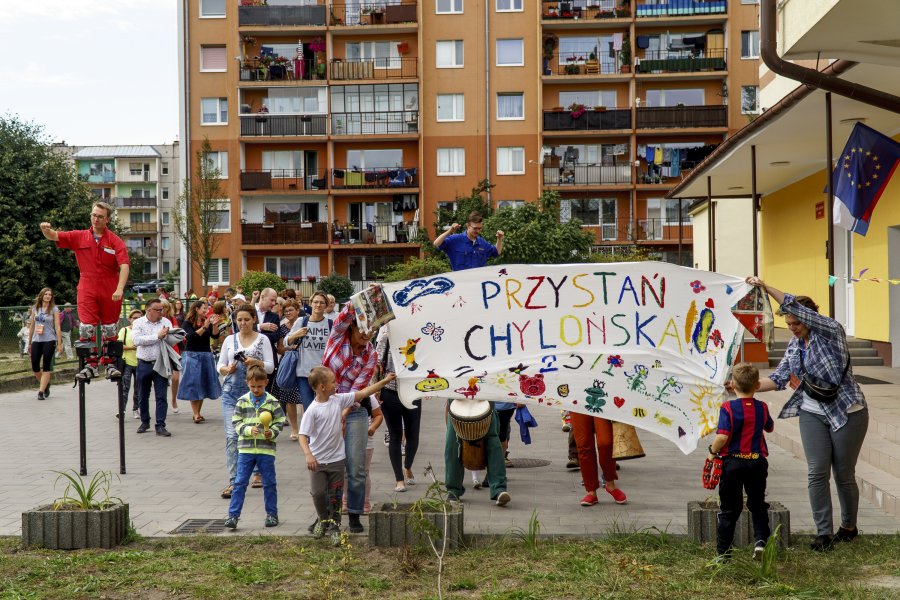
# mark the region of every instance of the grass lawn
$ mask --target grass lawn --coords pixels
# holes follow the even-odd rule
[[[715,550],[658,534],[637,533],[611,536],[598,541],[559,541],[506,538],[447,556],[444,597],[502,600],[617,598],[652,599],[834,598],[875,600],[900,597],[900,536],[862,536],[823,555],[806,549],[807,537],[795,537],[795,548],[778,553],[775,576],[763,578],[760,564],[739,557],[718,571],[705,567]],[[263,598],[345,598],[414,599],[435,598],[436,562],[433,554],[368,548],[363,544],[334,548],[325,540],[306,538],[198,536],[181,538],[140,539],[113,551],[22,551],[17,538],[0,538],[0,598]]]

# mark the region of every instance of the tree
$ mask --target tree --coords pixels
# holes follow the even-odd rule
[[[248,298],[253,291],[261,291],[266,288],[271,288],[278,292],[282,291],[286,286],[285,282],[277,275],[273,273],[262,271],[246,271],[242,277],[234,285],[235,288],[241,288],[245,293]]]
[[[353,282],[346,276],[334,272],[324,277],[319,280],[319,284],[318,289],[326,293],[334,296],[338,302],[345,302],[354,292]]]
[[[443,256],[428,256],[424,258],[413,257],[402,263],[396,263],[389,266],[384,273],[379,274],[382,279],[386,282],[393,282],[410,280],[448,272],[451,270],[449,261]],[[433,249],[433,244],[429,243]]]
[[[444,232],[444,227],[458,222],[462,227],[466,223],[471,212],[476,211],[486,218],[492,214],[493,210],[485,198],[485,193],[494,186],[485,179],[480,181],[468,197],[456,197],[453,210],[439,208],[434,212],[435,218],[435,238]],[[426,258],[437,256],[446,259],[445,254],[434,247],[432,239],[425,228],[419,228],[415,242],[421,245]]]
[[[501,208],[484,221],[483,236],[490,241],[495,240],[496,230],[503,230],[505,235],[502,255],[495,261],[499,264],[547,264],[585,262],[589,257],[594,237],[591,233],[583,230],[581,222],[575,218],[564,223],[560,222],[560,197],[556,191],[545,191],[536,203],[528,203],[516,208]]]
[[[39,222],[48,221],[58,230],[86,229],[90,224],[89,214],[94,197],[86,185],[79,181],[75,171],[65,156],[54,151],[39,125],[25,122],[14,116],[0,116],[0,305],[15,305],[33,302],[38,290],[47,285],[56,292],[57,300],[75,302],[78,270],[72,251],[58,249],[55,244],[44,238],[39,227]]]
[[[208,138],[205,138],[201,148],[196,154],[197,164],[194,179],[186,178],[183,183],[183,191],[176,200],[173,220],[176,234],[188,250],[191,263],[197,267],[201,274],[203,288],[208,284],[209,267],[222,239],[216,231],[220,228],[219,221],[223,194],[220,185],[220,171],[209,159],[211,148]]]

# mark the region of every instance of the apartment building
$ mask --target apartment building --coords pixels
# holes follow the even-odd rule
[[[74,163],[79,179],[88,185],[95,196],[111,204],[115,209],[120,228],[117,232],[131,251],[145,258],[143,273],[133,273],[133,279],[160,277],[179,267],[180,242],[174,230],[173,214],[180,189],[179,166],[179,146],[177,142],[169,145],[107,146],[56,146],[57,151],[66,153]]]
[[[527,3],[523,0],[452,0],[352,2],[297,0],[183,0],[180,13],[183,170],[193,164],[204,138],[210,141],[213,162],[222,171],[222,235],[226,237],[208,274],[209,283],[232,283],[246,270],[267,270],[293,281],[337,271],[359,281],[370,278],[390,264],[421,253],[413,240],[419,227],[433,228],[436,208],[468,194],[484,178],[492,184],[489,201],[497,208],[535,200],[547,188],[562,194],[562,219],[580,218],[602,249],[641,244],[668,260],[691,264],[691,223],[684,203],[664,200],[665,193],[730,133],[740,128],[757,111],[758,15],[755,2],[736,0],[645,2],[586,0]]]

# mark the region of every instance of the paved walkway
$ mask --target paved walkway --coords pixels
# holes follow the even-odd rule
[[[566,435],[561,432],[557,411],[536,407],[532,411],[541,426],[532,431],[533,445],[523,446],[515,429],[511,449],[512,458],[538,458],[552,461],[548,467],[508,469],[511,504],[501,509],[488,500],[488,491],[468,489],[465,498],[466,532],[501,534],[513,526],[526,528],[533,509],[537,511],[544,534],[601,535],[615,529],[653,527],[675,534],[686,534],[686,502],[709,496],[700,484],[700,469],[706,454],[700,451],[686,457],[667,441],[646,433],[640,436],[648,457],[622,463],[619,486],[628,494],[629,504],[619,507],[604,493],[599,505],[585,509],[578,505],[583,493],[579,471],[566,471]],[[218,402],[205,403],[206,424],[193,425],[187,404],[167,419],[172,438],[135,434],[138,423],[128,411],[126,428],[127,472],[113,487],[113,494],[129,501],[134,524],[143,536],[164,536],[188,518],[225,518],[228,504],[218,496],[226,481],[223,451],[224,439]],[[56,384],[48,401],[38,402],[34,391],[0,394],[5,448],[0,460],[0,535],[20,535],[21,512],[60,496],[62,487],[54,491],[55,470],[79,468],[77,390]],[[263,528],[262,490],[249,489],[238,534],[304,535],[315,514],[308,493],[308,478],[301,450],[285,438],[279,445],[277,464],[281,526],[272,530]],[[88,388],[88,470],[118,470],[118,438],[113,385],[99,381]],[[782,502],[790,509],[793,532],[814,531],[807,499],[805,463],[775,444],[770,444],[768,498]],[[372,469],[372,505],[396,499],[407,503],[422,495],[424,480],[404,494],[396,494],[382,429],[377,432]],[[444,428],[441,402],[425,402],[421,444],[414,469],[418,476],[430,461],[441,475]],[[892,533],[900,531],[900,521],[862,499],[858,526],[866,533]],[[881,369],[878,377],[889,371],[894,382],[900,382],[897,369]],[[772,405],[782,405],[778,396],[771,396]]]

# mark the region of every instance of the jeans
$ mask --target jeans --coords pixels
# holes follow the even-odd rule
[[[67,359],[71,359],[74,357],[74,353],[71,340],[71,330],[69,331],[62,331],[62,344],[63,350]]]
[[[123,393],[123,399],[125,408],[127,409],[129,391],[131,390],[132,379],[134,379],[134,390],[132,396],[132,410],[135,411],[139,410],[140,386],[138,385],[136,372],[138,367],[125,364],[122,377]]]
[[[833,470],[841,511],[841,525],[850,529],[856,526],[859,501],[859,490],[855,478],[855,467],[867,431],[869,416],[868,409],[848,414],[847,424],[833,432],[825,416],[801,410],[799,414],[801,439],[808,464],[808,490],[810,503],[818,535],[831,535],[833,531],[832,503],[830,489],[830,475]]]
[[[306,411],[315,399],[315,394],[308,382],[308,377],[297,377],[297,384],[300,397],[304,412]]]
[[[237,472],[238,454],[237,446],[238,438],[232,420],[238,398],[250,391],[246,383],[245,371],[241,362],[236,372],[228,376],[223,386],[222,401],[222,408],[225,436],[225,448],[226,466],[229,473],[229,484],[235,484]]]
[[[240,453],[237,460],[237,473],[228,512],[230,517],[240,517],[248,484],[255,467],[262,476],[264,503],[266,515],[278,516],[277,503],[277,488],[275,468],[275,456],[267,454]]]
[[[362,408],[356,408],[350,412],[345,421],[345,443],[348,505],[348,512],[354,514],[363,514],[366,476],[365,470],[366,448],[368,437],[368,416],[366,410]]]
[[[731,548],[737,523],[744,506],[743,491],[746,491],[746,504],[751,516],[754,534],[754,540],[757,544],[766,541],[770,534],[768,515],[769,506],[765,501],[765,495],[768,464],[766,458],[746,459],[724,457],[722,473],[719,487],[720,509],[717,526],[717,554],[724,554]]]
[[[149,425],[150,421],[149,408],[149,399],[151,384],[154,391],[156,403],[155,413],[157,430],[165,427],[168,403],[166,398],[167,394],[168,380],[154,370],[153,363],[139,360],[137,368],[137,376],[136,381],[139,392],[139,403],[140,417],[142,424]]]
[[[381,392],[381,407],[389,434],[389,456],[395,477],[395,481],[404,481],[405,477],[401,465],[407,469],[411,469],[417,452],[421,418],[421,400],[415,400],[416,408],[411,409],[407,408],[401,403],[395,390],[384,388]],[[403,458],[401,447],[405,431],[406,441],[406,452]]]

